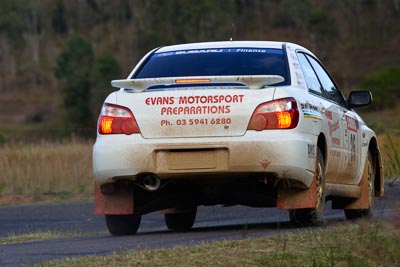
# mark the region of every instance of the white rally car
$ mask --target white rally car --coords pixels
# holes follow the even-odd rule
[[[92,152],[95,178],[95,213],[104,214],[109,231],[114,235],[135,234],[142,215],[154,211],[164,211],[167,228],[175,230],[189,230],[193,225],[198,205],[245,205],[255,207],[273,207],[288,209],[291,221],[303,224],[315,224],[322,220],[324,202],[331,200],[333,209],[344,209],[346,219],[370,216],[374,196],[383,196],[384,180],[378,143],[375,134],[353,109],[371,103],[371,93],[364,91],[354,91],[345,99],[331,76],[312,52],[296,44],[280,42],[230,41],[175,45],[153,49],[134,68],[127,79],[112,81],[112,85],[120,89],[112,93],[106,98],[99,117],[97,139]]]

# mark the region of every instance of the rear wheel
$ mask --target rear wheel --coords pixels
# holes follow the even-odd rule
[[[370,152],[369,151],[362,179],[366,179],[367,183],[367,194],[368,208],[366,209],[344,209],[344,211],[346,219],[350,220],[354,220],[362,218],[370,218],[372,215],[373,206],[374,202],[375,186],[374,184],[375,170]]]
[[[197,211],[197,207],[192,210],[188,212],[177,213],[173,213],[165,214],[165,221],[168,228],[168,229],[172,230],[181,231],[187,231],[191,229],[194,223]]]
[[[141,216],[139,215],[133,214],[129,214],[127,215],[105,215],[105,216],[107,227],[110,233],[115,236],[126,235],[135,235],[139,227],[141,220]]]
[[[290,222],[300,225],[317,225],[323,223],[324,219],[323,214],[324,205],[325,201],[325,166],[323,156],[321,151],[318,147],[317,154],[315,170],[316,188],[316,206],[313,208],[295,209],[289,210]]]

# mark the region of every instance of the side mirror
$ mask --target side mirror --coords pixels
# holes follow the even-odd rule
[[[355,108],[359,107],[366,106],[372,103],[372,94],[368,91],[352,91],[350,93],[347,103],[348,101],[349,108]]]

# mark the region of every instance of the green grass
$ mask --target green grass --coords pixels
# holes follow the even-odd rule
[[[43,267],[80,266],[169,266],[173,267],[180,266],[219,266],[223,267],[238,266],[275,266],[279,267],[294,266],[360,266],[364,267],[373,266],[400,266],[400,230],[392,225],[386,225],[375,222],[366,222],[359,225],[350,225],[331,228],[304,231],[299,234],[282,234],[272,237],[234,241],[220,241],[201,245],[155,250],[139,250],[113,254],[108,256],[94,256],[69,258],[59,261],[52,261],[37,265]]]

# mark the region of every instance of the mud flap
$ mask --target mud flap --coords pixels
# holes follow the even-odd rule
[[[375,188],[375,197],[383,197],[384,193],[384,188],[385,184],[384,179],[384,174],[381,156],[379,150],[377,150],[376,158],[377,170],[375,181],[378,180],[379,182],[379,187],[377,188]]]
[[[278,188],[277,201],[277,209],[293,209],[312,208],[316,208],[316,179],[314,178],[313,182],[309,188],[307,189],[290,188],[290,183],[289,185],[283,184]]]
[[[368,175],[364,170],[363,176],[361,180],[359,185],[360,189],[360,197],[354,201],[349,201],[349,203],[344,203],[344,205],[340,208],[347,209],[368,209],[369,207],[369,201],[368,182]]]
[[[352,198],[341,198],[333,199],[332,204],[332,209],[348,209],[365,210],[369,208],[369,202],[368,181],[368,172],[367,170],[368,166],[366,163],[365,166],[359,185],[360,191],[360,197],[356,199]]]
[[[94,214],[112,214],[116,215],[121,214],[133,214],[134,210],[133,191],[133,187],[128,185],[124,185],[120,184],[117,189],[115,193],[111,194],[102,194],[97,184],[95,182],[94,189]]]
[[[184,209],[180,208],[181,209],[175,208],[170,208],[168,209],[164,209],[159,211],[159,213],[164,214],[172,214],[181,213],[185,213],[193,211],[193,208],[188,208]]]

